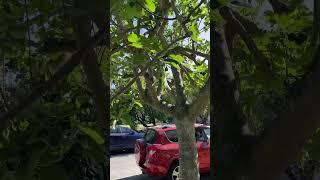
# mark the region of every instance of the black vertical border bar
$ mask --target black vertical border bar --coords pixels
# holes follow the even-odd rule
[[[110,7],[111,1],[109,0],[105,0],[106,4],[106,15],[107,13],[106,26],[107,30],[106,31],[107,35],[106,36],[106,47],[108,56],[107,57],[106,61],[108,62],[107,69],[108,72],[107,79],[105,79],[108,90],[107,97],[107,106],[110,107],[106,110],[107,116],[107,121],[106,128],[107,132],[105,132],[105,138],[106,158],[106,162],[104,175],[104,179],[106,180],[110,180],[110,152],[109,148],[110,140],[110,115],[110,109],[111,105],[110,96],[110,87],[111,73],[110,68],[111,70],[111,50],[110,27],[111,12]]]
[[[216,136],[215,133],[214,113],[213,108],[213,82],[213,75],[214,77],[213,69],[213,65],[212,60],[213,62],[215,58],[214,55],[214,47],[215,37],[214,32],[215,24],[212,14],[214,10],[214,7],[217,5],[216,0],[210,0],[209,5],[210,28],[210,56],[208,64],[209,65],[210,83],[210,100],[209,104],[210,110],[210,156],[210,175],[211,179],[214,179],[216,174],[215,167],[216,165],[214,160],[215,154],[215,150],[214,152],[215,146],[215,142],[214,140]]]

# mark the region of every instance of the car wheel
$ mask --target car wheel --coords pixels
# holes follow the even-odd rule
[[[174,163],[171,167],[169,171],[167,179],[170,180],[179,180],[179,163]]]

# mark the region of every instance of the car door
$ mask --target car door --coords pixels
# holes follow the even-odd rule
[[[121,132],[118,126],[114,127],[116,128],[111,128],[110,133],[110,149],[111,151],[118,150],[123,148],[122,140],[121,135],[122,137]]]
[[[205,127],[201,129],[205,132],[204,133],[206,139],[206,143],[202,147],[203,153],[203,157],[204,167],[208,169],[210,169],[210,128],[206,127]]]
[[[137,133],[133,130],[129,128],[125,127],[121,127],[120,129],[121,129],[122,138],[124,147],[129,148],[127,149],[134,148],[134,144],[136,140],[136,135]]]
[[[127,127],[118,126],[118,131],[117,138],[118,142],[121,147],[121,149],[127,149],[128,147],[128,134],[126,128]]]
[[[197,127],[195,130],[196,141],[196,145],[198,152],[198,156],[199,166],[200,170],[205,170],[209,168],[210,168],[210,145],[208,142],[208,138],[205,133],[204,128],[200,127]]]

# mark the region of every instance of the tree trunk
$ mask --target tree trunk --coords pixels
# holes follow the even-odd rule
[[[93,48],[90,48],[86,58],[82,60],[82,66],[84,70],[88,83],[89,88],[92,92],[96,110],[98,118],[97,117],[100,132],[101,136],[105,136],[105,146],[106,148],[104,152],[105,158],[100,161],[103,170],[104,170],[103,175],[104,179],[109,178],[110,169],[108,167],[110,163],[108,145],[109,145],[110,125],[110,115],[109,108],[108,104],[110,104],[110,90],[109,85],[107,86],[103,78],[102,73],[100,69],[97,56]],[[84,16],[74,17],[75,29],[77,40],[77,46],[82,47],[91,37],[91,30],[92,17],[88,16]],[[84,2],[85,1],[77,0],[75,2],[75,8],[86,9]],[[105,28],[111,28],[109,27],[102,27]],[[107,43],[107,48],[109,45]],[[109,59],[106,60],[109,61]]]
[[[198,160],[198,155],[196,147],[195,131],[194,127],[194,123],[187,117],[180,117],[176,122],[176,126],[178,135],[179,147],[179,169],[180,174],[179,176],[179,180],[199,180],[200,178]]]
[[[213,115],[213,119],[215,119],[215,129],[213,132],[213,137],[211,140],[214,148],[211,148],[211,161],[213,164],[215,171],[214,173],[217,177],[217,179],[230,180],[237,179],[238,175],[238,166],[240,165],[237,159],[239,160],[237,152],[239,149],[241,134],[241,129],[244,124],[239,103],[239,91],[236,82],[236,78],[233,70],[231,58],[223,29],[218,29],[214,26],[212,29],[214,39],[213,44],[214,57],[210,57],[213,59],[210,69],[213,73],[211,87],[214,101],[211,104],[211,110]]]

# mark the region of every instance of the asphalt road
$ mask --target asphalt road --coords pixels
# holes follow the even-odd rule
[[[110,163],[110,174],[111,180],[157,180],[160,178],[152,178],[142,174],[138,166],[136,165],[135,158],[134,154],[131,152],[122,152],[120,153],[115,153],[111,154]],[[209,180],[209,175],[202,175],[200,180]]]

